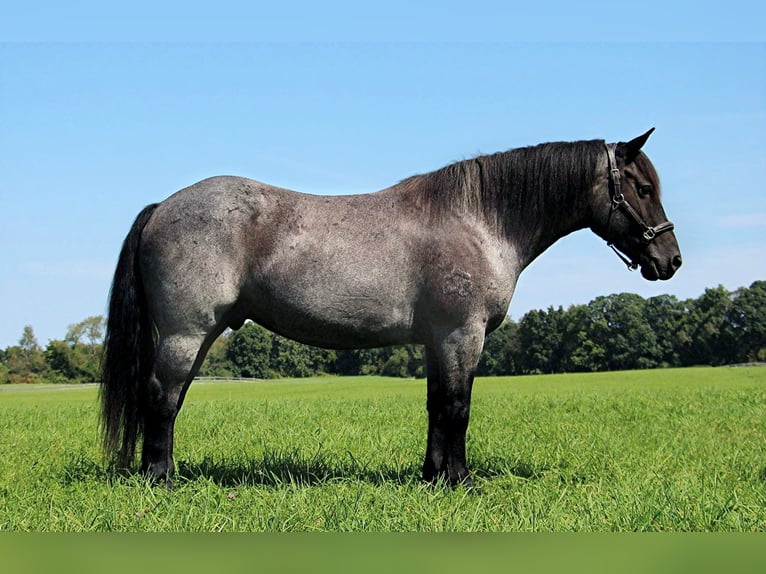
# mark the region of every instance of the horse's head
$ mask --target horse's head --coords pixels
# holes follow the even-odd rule
[[[641,149],[654,128],[627,143],[607,144],[607,165],[605,185],[598,185],[595,190],[594,209],[595,214],[593,230],[607,242],[632,270],[640,266],[642,276],[647,280],[670,279],[681,265],[682,261],[678,244],[673,231],[674,225],[668,221],[660,200],[659,178],[651,162]]]

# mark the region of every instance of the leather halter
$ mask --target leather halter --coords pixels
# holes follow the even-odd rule
[[[611,198],[611,206],[607,228],[607,234],[610,230],[612,214],[618,209],[641,229],[640,241],[645,249],[659,234],[674,230],[674,224],[668,220],[654,227],[648,225],[635,209],[628,203],[621,191],[621,174],[616,161],[615,152],[616,144],[606,145],[608,160],[608,185]],[[631,271],[638,268],[639,264],[636,260],[629,258],[618,250],[611,240],[607,240],[607,244],[620,258]]]

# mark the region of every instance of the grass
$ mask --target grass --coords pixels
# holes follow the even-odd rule
[[[119,476],[108,471],[98,449],[96,389],[92,387],[0,387],[0,531],[678,531],[766,531],[766,369],[752,368],[704,368],[614,373],[477,379],[467,451],[478,489],[426,487],[419,480],[426,431],[425,382],[371,377],[307,379],[252,383],[194,383],[176,425],[177,482],[174,490],[150,486],[138,476]]]

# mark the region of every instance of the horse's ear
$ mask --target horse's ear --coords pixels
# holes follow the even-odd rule
[[[651,135],[655,128],[653,127],[644,134],[633,139],[626,143],[622,142],[618,143],[616,150],[616,155],[619,157],[624,159],[627,164],[635,160],[643,146]]]

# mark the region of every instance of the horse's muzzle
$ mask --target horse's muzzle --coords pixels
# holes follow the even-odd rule
[[[663,280],[669,280],[682,265],[682,258],[679,252],[669,257],[664,262],[657,258],[649,258],[640,262],[641,275],[646,279],[650,281]]]

